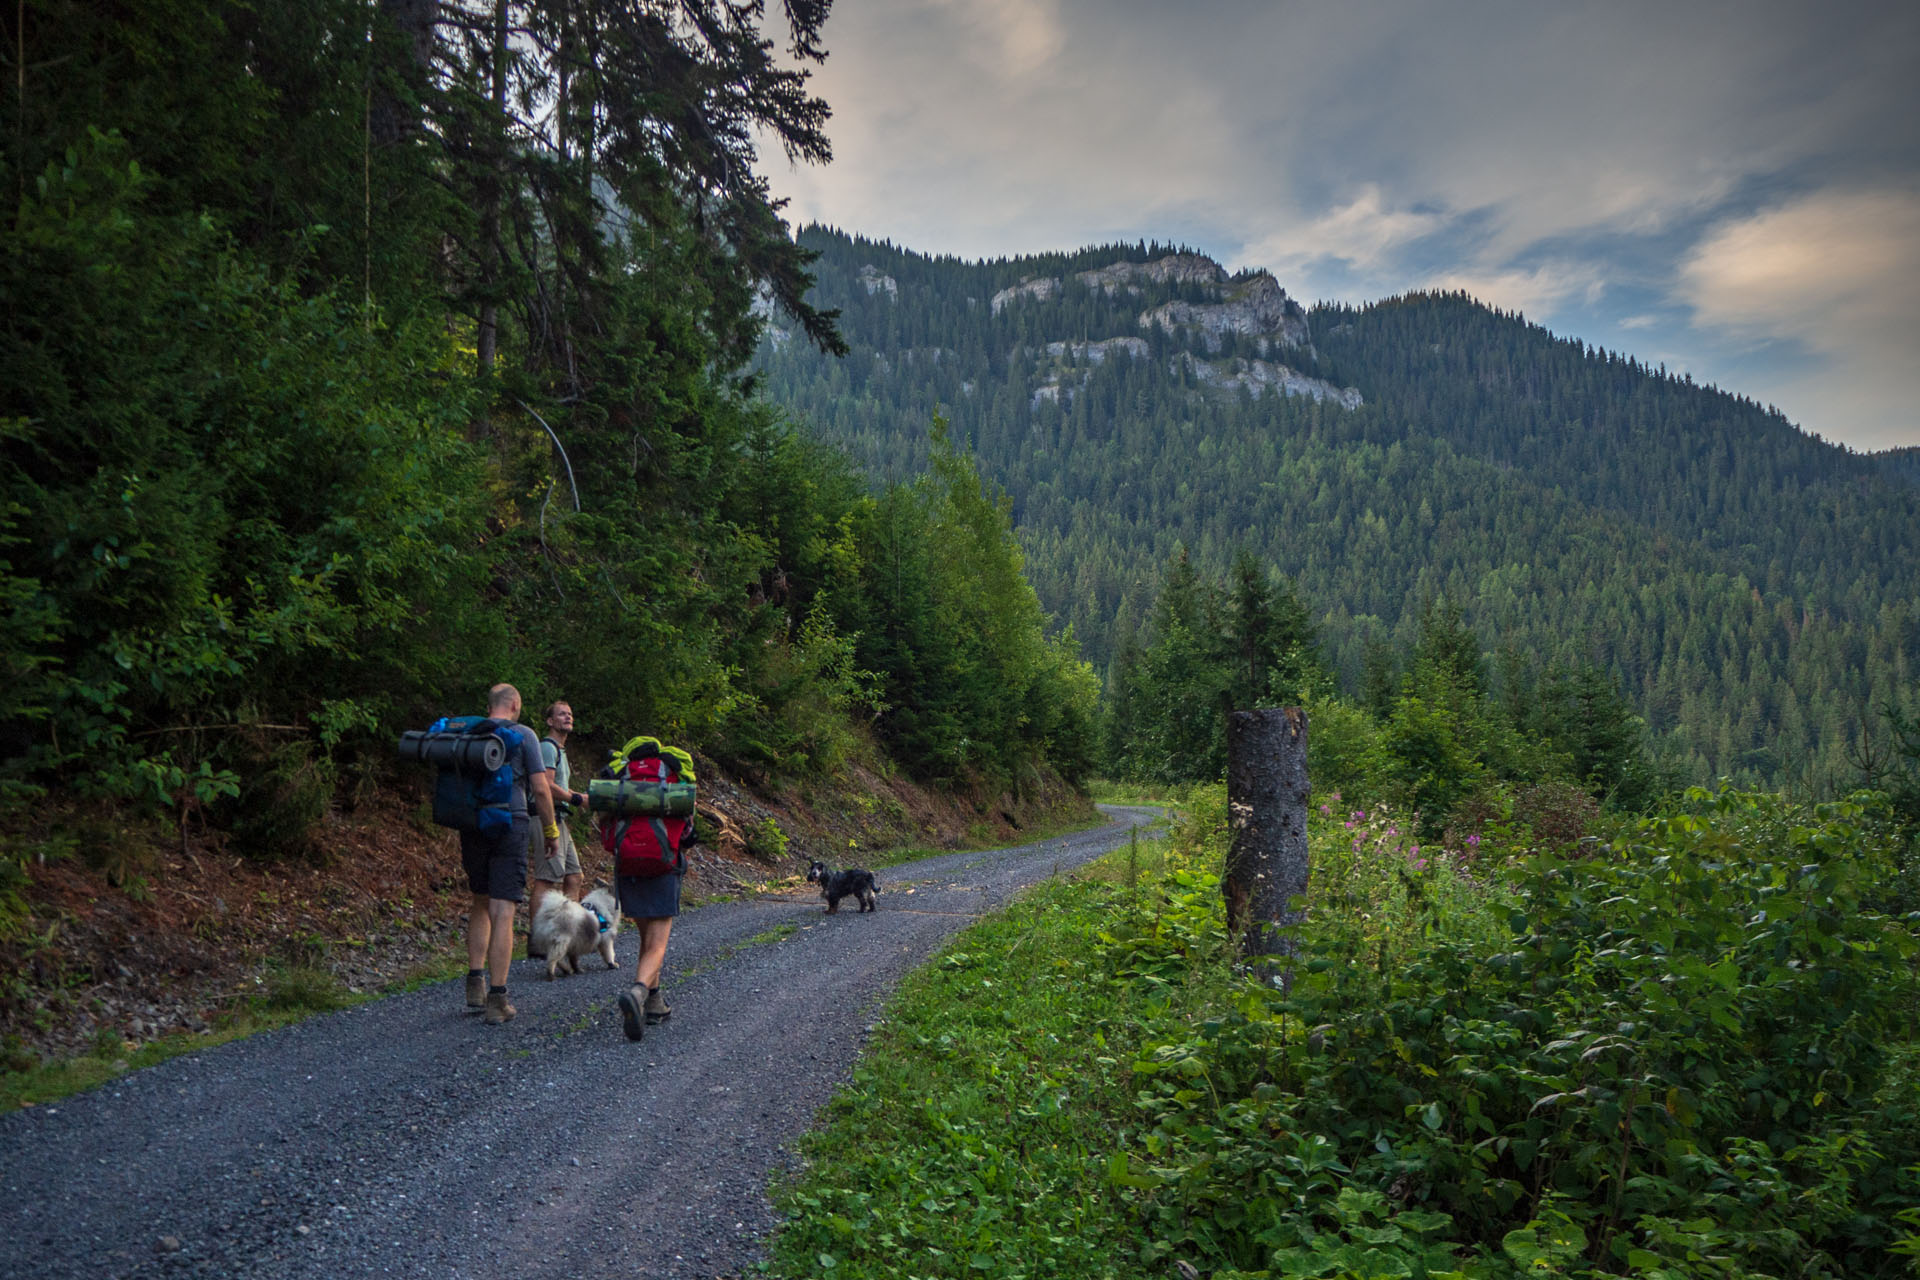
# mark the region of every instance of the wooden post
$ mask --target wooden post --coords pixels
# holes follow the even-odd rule
[[[1306,809],[1309,791],[1307,764],[1307,718],[1301,707],[1231,712],[1228,723],[1228,794],[1230,841],[1223,884],[1229,931],[1243,960],[1255,961],[1270,957],[1292,958],[1298,945],[1290,927],[1304,919],[1304,912],[1290,905],[1290,900],[1307,892],[1309,873]],[[1282,967],[1279,976],[1282,987],[1291,986],[1291,967]]]

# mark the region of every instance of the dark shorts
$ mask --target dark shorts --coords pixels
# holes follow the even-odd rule
[[[655,877],[616,876],[616,891],[622,916],[631,919],[671,918],[679,914],[682,875],[668,874]]]
[[[486,833],[462,831],[460,835],[461,856],[471,892],[491,899],[518,903],[523,899],[526,881],[529,820],[525,815],[517,815],[510,827]]]

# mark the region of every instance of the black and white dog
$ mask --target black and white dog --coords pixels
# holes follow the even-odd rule
[[[836,912],[841,898],[851,895],[857,900],[862,913],[876,909],[874,899],[878,892],[876,879],[872,872],[864,869],[852,868],[835,871],[829,869],[823,862],[812,861],[807,876],[808,882],[820,884],[829,914]]]

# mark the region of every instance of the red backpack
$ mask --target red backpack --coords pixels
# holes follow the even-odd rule
[[[681,850],[691,834],[691,814],[603,813],[600,828],[602,846],[614,855],[616,876],[651,877],[685,872],[685,859]],[[638,738],[627,743],[601,774],[604,779],[655,784],[692,782],[691,758],[676,748],[663,748],[655,738]],[[674,791],[684,791],[691,810],[691,785]]]

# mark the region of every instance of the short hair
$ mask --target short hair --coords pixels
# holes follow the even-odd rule
[[[548,705],[544,713],[544,718],[551,719],[554,714],[556,709],[562,706],[566,706],[571,710],[570,702],[565,699],[557,699]]]
[[[495,685],[489,690],[488,703],[489,710],[501,709],[521,700],[521,696],[518,690],[510,684],[504,682]]]

